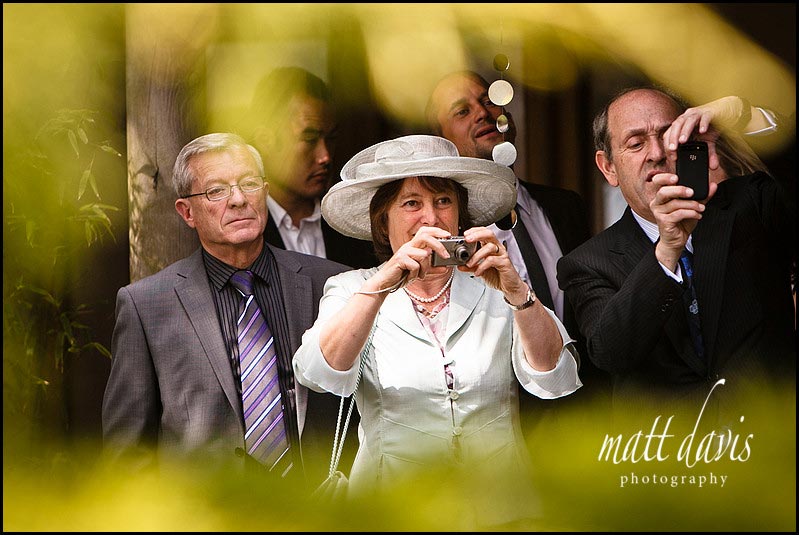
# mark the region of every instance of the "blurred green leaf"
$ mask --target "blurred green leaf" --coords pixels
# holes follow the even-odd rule
[[[77,140],[75,134],[72,130],[68,130],[67,133],[69,140],[70,143],[75,153],[77,159],[80,157],[80,152],[78,147]]]
[[[84,233],[88,246],[101,239],[103,232],[99,229],[103,228],[109,237],[115,242],[111,220],[106,213],[106,211],[118,211],[118,208],[110,205],[99,203],[89,203],[80,207],[78,215],[72,217],[75,221],[80,221],[84,223]]]
[[[94,230],[94,226],[90,221],[86,221],[84,225],[84,233],[87,245],[87,246],[91,246],[94,242],[96,238],[96,231]]]
[[[20,284],[18,287],[19,290],[26,290],[35,293],[44,297],[45,301],[57,308],[60,307],[60,301],[55,298],[50,292],[44,289],[34,286],[26,284]]]
[[[110,360],[112,357],[111,353],[104,345],[97,342],[92,342],[85,344],[82,348],[82,350],[91,349],[95,349],[101,354],[106,357]]]
[[[91,176],[91,169],[86,169],[83,173],[79,185],[77,199],[80,200],[84,193],[89,180]]]
[[[75,338],[72,331],[72,327],[70,319],[66,313],[61,313],[59,318],[64,335],[71,346],[75,345]]]
[[[122,157],[122,154],[120,153],[115,149],[106,141],[99,145],[100,149],[104,151],[119,157]]]
[[[91,172],[89,175],[89,183],[94,193],[96,198],[99,200],[101,199],[100,193],[97,186],[95,175]]]

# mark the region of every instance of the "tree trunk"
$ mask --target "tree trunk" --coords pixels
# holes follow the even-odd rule
[[[130,273],[132,282],[153,274],[175,261],[187,256],[200,245],[196,233],[184,223],[174,208],[176,194],[171,180],[173,166],[178,153],[185,144],[198,135],[198,118],[193,104],[202,93],[202,57],[197,51],[203,50],[202,42],[184,46],[175,39],[166,39],[159,32],[160,23],[166,16],[158,5],[130,4],[127,8],[127,135],[130,236]]]

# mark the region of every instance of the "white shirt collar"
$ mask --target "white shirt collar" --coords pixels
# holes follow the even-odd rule
[[[659,228],[656,224],[647,220],[636,213],[635,211],[631,209],[632,214],[634,218],[651,242],[654,243],[659,239]],[[692,236],[689,236],[686,245],[686,249],[692,253],[693,253],[692,240]]]
[[[267,196],[267,202],[268,210],[272,217],[278,227],[283,227],[288,229],[295,228],[292,219],[285,209],[276,201],[271,196]],[[312,215],[302,219],[300,222],[315,223],[321,220],[321,210],[320,201],[317,199]]]

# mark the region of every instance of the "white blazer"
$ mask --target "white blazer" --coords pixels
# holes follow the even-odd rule
[[[535,371],[525,359],[512,311],[504,301],[501,293],[486,286],[483,280],[456,270],[452,286],[444,342],[444,355],[435,341],[431,340],[405,291],[392,292],[385,300],[378,315],[371,348],[365,359],[362,380],[355,397],[361,418],[359,428],[360,446],[350,474],[350,489],[355,492],[399,480],[401,475],[426,472],[432,467],[468,465],[472,474],[475,465],[489,465],[494,478],[524,472],[527,458],[518,421],[518,384],[541,398],[556,398],[572,393],[580,387],[572,340],[553,312],[547,309],[560,331],[563,346],[556,368],[546,372]],[[354,389],[358,371],[358,362],[348,371],[336,371],[326,363],[319,346],[319,334],[322,327],[379,268],[354,270],[331,277],[327,282],[316,322],[305,334],[293,361],[296,379],[313,390],[349,395]],[[448,390],[444,370],[445,362],[449,363],[454,375],[454,388]]]

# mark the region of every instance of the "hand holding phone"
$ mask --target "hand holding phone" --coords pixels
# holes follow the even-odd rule
[[[696,200],[702,200],[707,198],[709,194],[709,170],[708,147],[707,142],[689,142],[679,145],[677,152],[677,156],[676,173],[678,177],[678,184],[692,188],[695,194],[689,199]]]

